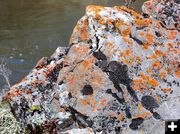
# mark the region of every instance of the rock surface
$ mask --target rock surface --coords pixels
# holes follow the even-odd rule
[[[50,58],[42,58],[27,76],[19,83],[13,86],[10,91],[6,94],[6,98],[9,102],[11,106],[11,110],[15,116],[17,120],[25,124],[35,132],[39,131],[37,126],[43,126],[45,131],[50,131],[54,133],[67,133],[71,134],[76,133],[88,134],[95,133],[108,134],[131,133],[138,133],[142,131],[144,133],[161,133],[164,128],[163,120],[169,118],[176,118],[180,117],[180,93],[179,89],[180,75],[179,67],[180,69],[179,44],[180,36],[178,27],[174,26],[175,24],[169,26],[161,25],[161,18],[145,12],[146,2],[143,7],[145,13],[141,15],[132,10],[122,6],[111,7],[89,6],[86,9],[86,13],[78,22],[71,37],[69,45],[65,48],[59,47]],[[160,132],[153,132],[158,123],[158,128],[162,128]],[[169,108],[166,103],[169,103],[170,107],[174,111],[168,110],[163,110]],[[177,24],[179,20],[174,19]],[[174,105],[171,104],[172,100]]]
[[[180,1],[178,0],[150,0],[146,2],[145,2],[142,8],[143,13],[151,16],[160,21],[161,21],[161,25],[167,28],[168,29],[175,29],[180,30]]]

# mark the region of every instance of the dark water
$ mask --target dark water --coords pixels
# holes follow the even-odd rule
[[[10,78],[11,84],[14,84],[27,75],[30,70],[41,57],[45,56],[49,57],[58,46],[65,46],[68,44],[70,36],[75,25],[77,21],[81,18],[85,11],[85,7],[88,5],[102,5],[107,6],[122,5],[124,0],[0,0],[0,59],[4,59],[7,63],[8,67],[12,70],[12,74]],[[136,10],[140,11],[143,0],[138,0],[133,6]],[[5,83],[0,75],[0,87]]]

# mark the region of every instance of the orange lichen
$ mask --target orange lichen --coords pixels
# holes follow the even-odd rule
[[[124,61],[123,59],[123,63],[127,65],[129,64],[129,62],[126,58]]]
[[[128,56],[130,53],[130,49],[126,49],[125,52],[125,56]]]
[[[92,63],[88,60],[84,60],[82,63],[83,67],[83,71],[86,71],[88,69],[91,64]]]
[[[154,73],[154,72],[151,68],[147,68],[147,72],[151,75],[155,74]]]
[[[80,33],[80,38],[82,41],[88,39],[88,34],[86,29],[82,29]]]
[[[180,71],[176,71],[175,73],[175,77],[180,78]]]
[[[101,17],[98,13],[95,15],[95,19],[100,19]]]
[[[160,61],[156,61],[151,64],[153,68],[154,67],[155,69],[159,69],[163,66],[162,65]]]
[[[165,71],[160,70],[159,75],[159,76],[161,79],[165,79],[167,76],[167,72]]]
[[[30,90],[26,89],[25,92],[27,94],[31,94],[32,92]]]
[[[148,75],[147,77],[144,73],[140,73],[141,78],[145,80],[148,79]]]
[[[104,106],[106,104],[107,100],[108,99],[104,98],[101,100],[101,105]]]
[[[155,98],[157,101],[158,102],[162,101],[161,100],[161,97],[160,96],[156,94],[155,97]]]
[[[104,19],[100,19],[98,22],[102,25],[105,25],[106,23]]]
[[[87,40],[88,38],[88,34],[87,30],[88,24],[88,19],[87,19],[83,21],[81,30],[80,35],[80,39],[83,40]]]
[[[173,43],[168,43],[165,45],[169,48],[174,48],[175,44]]]
[[[14,88],[15,89],[11,89],[5,96],[7,101],[8,100],[9,100],[13,97],[15,97],[22,94],[22,91]]]
[[[158,57],[154,54],[150,56],[147,56],[148,59],[156,59]]]
[[[117,117],[118,120],[123,121],[125,118],[123,114],[119,114]]]
[[[79,57],[85,56],[83,55],[86,54],[89,50],[89,48],[85,47],[74,47],[73,49],[73,53],[77,54]]]
[[[167,40],[168,39],[172,40],[176,38],[176,37],[179,32],[175,30],[170,30],[166,31],[168,32]]]
[[[58,110],[60,111],[58,112],[66,112],[65,109],[60,107]],[[58,105],[57,103],[56,105]]]
[[[119,20],[115,22],[115,25],[117,28],[121,26],[130,26],[122,20]]]
[[[133,79],[133,83],[134,83],[133,85],[133,89],[141,92],[146,89],[146,82],[147,84],[146,80],[140,79]]]
[[[144,118],[142,119],[147,118],[153,115],[152,114],[152,113],[148,111],[149,112],[145,112],[134,117],[135,118]]]
[[[131,40],[126,36],[121,38],[125,41],[123,42],[125,42],[131,46],[132,46],[133,43],[132,40]]]
[[[147,33],[146,34],[146,41],[150,44],[152,44],[154,40],[154,38],[153,34]]]
[[[149,78],[148,83],[155,87],[157,87],[159,85],[157,81],[154,79],[150,79]]]
[[[87,106],[88,104],[88,103],[87,99],[80,99],[80,101],[82,105],[83,106]]]
[[[143,46],[141,46],[145,49],[148,49],[148,44],[143,44]]]
[[[140,62],[141,58],[140,56],[136,56],[136,60],[139,60]]]
[[[127,36],[131,34],[131,28],[126,28],[125,30],[121,30],[122,37],[123,36]]]
[[[142,104],[140,103],[138,103],[138,108],[137,106],[138,112],[141,112],[143,108]]]
[[[155,54],[159,56],[164,56],[165,55],[162,51],[158,50],[155,50]]]
[[[133,79],[133,82],[136,83],[142,83],[143,80],[141,79]]]
[[[99,111],[103,109],[100,107],[97,108],[98,112]]]
[[[152,19],[136,19],[135,22],[137,25],[142,26],[148,26],[151,22],[152,24]]]
[[[91,96],[87,96],[89,97],[87,98],[92,109],[92,111],[96,111],[96,107],[98,103],[94,98],[94,96],[93,95],[89,95]]]
[[[165,93],[171,92],[171,88],[162,88],[161,91],[163,91]]]
[[[107,24],[112,25],[114,24],[115,20],[111,19],[108,19],[107,22]]]
[[[74,75],[69,81],[69,84],[74,84],[76,79]]]
[[[140,31],[139,34],[140,36],[144,36],[144,32]]]
[[[117,113],[113,111],[110,111],[109,114],[111,117],[117,117]]]

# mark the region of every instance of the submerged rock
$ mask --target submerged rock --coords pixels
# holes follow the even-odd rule
[[[33,128],[37,128],[37,126],[44,126],[46,130],[55,133],[89,133],[116,134],[134,131],[142,131],[147,134],[151,129],[148,125],[154,120],[160,124],[166,117],[163,113],[171,111],[161,111],[164,102],[180,98],[179,85],[180,80],[179,63],[179,45],[180,35],[176,27],[172,30],[161,25],[161,21],[155,17],[144,17],[132,10],[122,6],[109,7],[93,6],[86,7],[86,13],[78,22],[74,30],[70,40],[70,44],[65,48],[58,48],[50,58],[43,58],[21,82],[13,86],[10,91],[6,94],[6,98],[9,102],[13,113],[17,120]]]

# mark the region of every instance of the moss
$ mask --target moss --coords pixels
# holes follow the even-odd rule
[[[39,105],[35,105],[31,106],[28,110],[28,112],[39,111],[41,110],[41,106]]]

